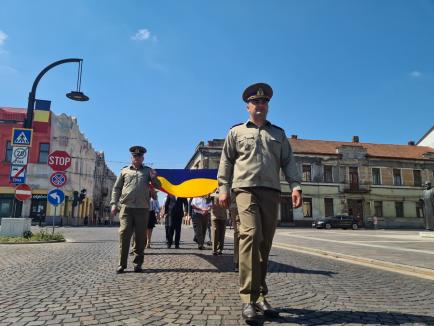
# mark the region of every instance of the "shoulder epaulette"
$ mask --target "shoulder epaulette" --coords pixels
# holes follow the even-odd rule
[[[240,123],[236,124],[229,128],[231,129],[235,127],[243,124],[244,123]]]
[[[123,170],[125,168],[129,167],[129,165],[125,166],[124,166],[120,169]]]
[[[276,125],[272,124],[271,123],[272,126],[277,128],[283,131],[284,131],[284,129]]]

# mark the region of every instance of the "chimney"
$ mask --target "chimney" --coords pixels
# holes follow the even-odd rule
[[[359,136],[353,136],[352,138],[352,142],[357,143],[359,143]]]
[[[291,134],[291,139],[298,139],[298,135],[293,134],[292,136]]]
[[[413,146],[415,146],[415,141],[411,140],[409,142],[408,140],[408,145]]]

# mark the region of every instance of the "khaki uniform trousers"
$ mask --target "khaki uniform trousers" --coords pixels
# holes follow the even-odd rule
[[[240,225],[238,211],[236,205],[233,205],[235,206],[230,208],[230,212],[231,222],[233,227],[234,233],[233,232],[234,238],[234,252],[233,256],[234,260],[234,265],[239,265],[239,223]]]
[[[243,303],[253,303],[263,301],[268,292],[266,281],[266,276],[268,264],[268,260],[277,223],[278,213],[278,207],[280,200],[280,192],[269,188],[253,187],[241,188],[234,189],[240,222],[239,232],[240,234],[239,251],[240,296]]]
[[[128,261],[128,256],[130,245],[131,237],[133,233],[135,238],[134,253],[135,256],[133,262],[135,266],[140,266],[143,264],[144,256],[144,250],[146,238],[146,231],[149,215],[149,208],[134,208],[122,206],[119,214],[120,222],[120,228],[119,232],[120,240],[120,259],[119,266],[126,268]]]
[[[223,251],[224,245],[225,233],[226,223],[226,219],[222,219],[212,218],[211,223],[212,221],[212,232],[213,248],[213,252]]]

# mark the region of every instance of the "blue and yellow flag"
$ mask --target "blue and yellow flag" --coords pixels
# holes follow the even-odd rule
[[[177,197],[187,198],[204,196],[213,192],[218,187],[217,178],[217,169],[197,169],[193,170],[183,169],[156,169],[158,176],[158,178],[162,185],[161,190]]]
[[[47,123],[49,122],[50,114],[51,101],[43,100],[36,99],[35,103],[34,116],[33,121],[36,122],[43,122]]]
[[[35,106],[33,113],[34,114],[33,119],[33,124],[32,126],[35,132],[49,132],[50,122],[50,113],[51,101],[41,100],[36,99]]]

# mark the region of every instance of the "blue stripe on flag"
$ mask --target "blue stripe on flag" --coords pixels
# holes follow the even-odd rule
[[[51,101],[46,100],[42,100],[36,99],[35,106],[35,110],[41,110],[50,111],[51,103]]]

